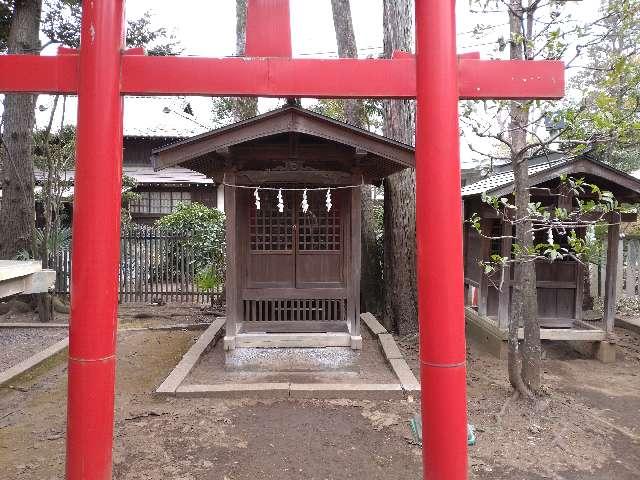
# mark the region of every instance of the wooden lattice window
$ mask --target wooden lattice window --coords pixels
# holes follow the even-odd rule
[[[251,251],[289,251],[293,249],[293,234],[294,214],[292,198],[291,192],[283,192],[284,202],[284,210],[281,214],[277,207],[277,200],[275,192],[267,192],[262,191],[261,194],[262,201],[260,210],[257,210],[253,204],[250,208],[250,220],[249,224],[250,244]]]
[[[313,191],[308,193],[309,210],[305,213],[299,212],[299,249],[306,251],[339,251],[341,248],[341,217],[337,195],[333,194],[333,205],[330,211],[326,211],[326,193],[323,191]]]
[[[169,214],[176,210],[179,203],[191,203],[191,191],[143,191],[138,193],[138,196],[130,202],[130,212],[137,214]]]

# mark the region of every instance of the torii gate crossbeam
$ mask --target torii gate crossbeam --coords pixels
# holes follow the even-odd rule
[[[254,58],[238,59],[147,57],[124,51],[124,0],[95,0],[83,2],[82,39],[79,55],[72,52],[54,57],[0,55],[0,92],[77,93],[79,97],[73,233],[72,296],[69,356],[69,387],[67,422],[67,480],[106,480],[111,478],[119,252],[122,151],[122,94],[362,98],[417,98],[416,173],[418,273],[424,476],[432,480],[462,480],[467,478],[464,314],[460,204],[459,136],[457,105],[459,99],[560,98],[564,95],[564,70],[561,62],[507,62],[483,61],[472,55],[456,57],[455,0],[416,0],[416,57],[402,54],[387,60],[318,60],[289,58],[291,50],[288,0],[249,0],[247,54]]]

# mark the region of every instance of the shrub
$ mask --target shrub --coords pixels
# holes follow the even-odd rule
[[[196,280],[201,288],[210,290],[214,289],[223,283],[225,271],[225,220],[224,213],[216,209],[212,209],[199,203],[182,203],[178,205],[176,211],[156,221],[158,226],[169,229],[178,233],[186,233],[185,243],[193,253],[194,270],[197,276]]]

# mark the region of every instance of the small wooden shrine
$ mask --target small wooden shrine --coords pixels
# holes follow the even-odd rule
[[[501,220],[493,208],[481,201],[483,191],[491,196],[513,198],[513,172],[507,170],[463,187],[464,217],[466,221],[475,213],[481,217],[482,236],[467,222],[464,227],[464,259],[466,302],[469,307],[467,318],[473,328],[482,330],[483,341],[493,337],[505,340],[509,323],[513,276],[513,269],[507,269],[502,289],[498,288],[500,281],[496,274],[492,277],[484,274],[478,262],[490,260],[492,253],[507,257],[512,253],[512,225]],[[541,338],[553,340],[586,341],[596,344],[598,357],[604,358],[602,344],[611,343],[614,323],[619,254],[620,223],[635,221],[637,214],[610,213],[605,219],[611,223],[608,229],[606,277],[603,319],[598,321],[586,321],[583,317],[583,306],[585,275],[589,275],[585,264],[568,258],[552,262],[541,260],[536,263],[538,318],[542,329]],[[562,175],[580,178],[612,193],[620,203],[636,204],[640,202],[640,180],[585,155],[574,159],[567,159],[558,153],[548,157],[532,159],[529,169],[532,202],[540,202],[545,206],[565,208],[569,212],[577,209],[577,199],[563,192],[561,182]],[[556,239],[562,246],[568,242],[565,236]],[[587,228],[576,229],[578,235],[584,237]],[[545,238],[536,238],[536,243],[545,243]],[[581,199],[586,200],[589,196],[588,191]],[[536,235],[545,236],[544,231]]]
[[[180,165],[202,173],[225,185],[224,205],[227,222],[226,327],[225,348],[246,347],[294,347],[349,346],[356,349],[361,347],[360,322],[361,208],[362,185],[380,184],[384,177],[414,165],[414,149],[408,146],[290,104],[282,108],[154,151],[155,168],[159,169]]]

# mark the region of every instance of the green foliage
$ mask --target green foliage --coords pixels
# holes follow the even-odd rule
[[[79,48],[80,42],[81,16],[81,0],[45,0],[43,10],[42,31],[52,42],[59,43],[74,48]],[[175,55],[181,52],[178,42],[173,35],[168,33],[165,28],[153,28],[151,24],[151,16],[147,11],[142,17],[127,22],[126,47],[147,47],[149,55]]]
[[[212,99],[212,110],[213,118],[217,126],[225,126],[239,121],[248,119],[258,115],[258,103],[256,98],[226,97],[217,97]]]
[[[376,234],[382,235],[384,230],[384,208],[382,204],[376,201],[373,206],[373,214],[375,221],[375,226]]]
[[[196,278],[196,282],[199,288],[205,290],[214,291],[224,284],[224,272],[217,270],[214,265],[210,265],[204,270],[197,274]]]
[[[135,227],[133,221],[130,211],[130,203],[140,198],[140,194],[134,191],[133,190],[137,187],[138,183],[134,178],[124,175],[123,174],[122,183],[121,208],[121,228],[124,230]]]
[[[157,56],[165,56],[176,55],[182,52],[180,45],[173,34],[169,34],[164,27],[153,29],[151,25],[151,17],[148,11],[140,18],[129,21],[127,27],[127,46],[132,47],[146,47],[148,55]]]
[[[13,1],[0,0],[0,53],[4,53],[7,48],[7,43],[11,22],[13,5]]]
[[[140,198],[140,193],[132,191],[137,187],[138,183],[135,179],[126,175],[123,175],[122,182],[122,200],[121,200],[123,208],[127,208],[131,202]]]
[[[374,254],[378,265],[380,266],[380,272],[384,271],[384,208],[382,203],[378,202],[374,202],[373,207],[373,215],[375,223],[375,233],[376,245]]]
[[[58,252],[70,248],[71,244],[72,232],[70,227],[61,227],[50,232],[49,236],[46,240],[47,246],[47,250],[51,256]],[[35,230],[36,251],[41,253],[45,240],[45,230],[40,228]],[[30,252],[26,250],[21,250],[16,257],[17,260],[28,260],[39,257],[39,255],[32,256]]]
[[[178,232],[189,234],[185,241],[193,252],[194,256],[193,263],[199,285],[203,288],[213,288],[223,283],[225,268],[225,223],[224,214],[218,210],[209,208],[196,202],[189,204],[185,203],[179,204],[176,211],[158,220],[156,225]]]
[[[604,161],[626,171],[640,168],[640,59],[637,48],[640,41],[640,0],[606,0],[601,10],[602,20],[595,24],[590,35],[594,38],[586,52],[586,59],[580,62],[586,65],[585,70],[574,77],[573,86],[583,94],[581,100],[565,110],[567,130],[562,138],[584,140],[588,144],[575,147],[578,153],[589,148]]]
[[[381,129],[383,124],[383,104],[381,100],[366,99],[362,101],[363,105],[361,124],[366,130],[373,131],[377,131]],[[317,103],[310,108],[310,110],[346,123],[344,100],[340,99],[320,99]]]
[[[38,130],[34,133],[34,165],[43,171],[53,168],[61,172],[74,169],[75,163],[76,127],[67,125],[62,127],[57,133],[47,133],[46,129]]]
[[[532,230],[530,234],[538,239],[544,233],[545,241],[537,240],[531,248],[518,244],[513,237],[511,260],[498,255],[492,255],[488,261],[479,262],[486,275],[501,270],[507,262],[520,263],[544,259],[554,261],[569,258],[587,262],[597,261],[602,251],[602,240],[606,235],[607,226],[610,219],[607,214],[611,212],[637,212],[637,206],[620,204],[611,192],[602,189],[597,185],[586,182],[584,178],[574,178],[562,175],[556,191],[574,196],[578,208],[571,211],[555,206],[555,201],[550,205],[544,205],[540,202],[531,202],[527,207],[526,219],[532,222]],[[499,216],[514,224],[524,219],[516,220],[516,207],[510,203],[508,198],[491,196],[483,193],[482,200],[494,209]],[[481,218],[477,213],[473,213],[466,222],[482,236],[497,239],[500,237],[491,237],[491,232],[483,232],[481,226]],[[592,229],[592,234],[578,235],[576,230]]]

